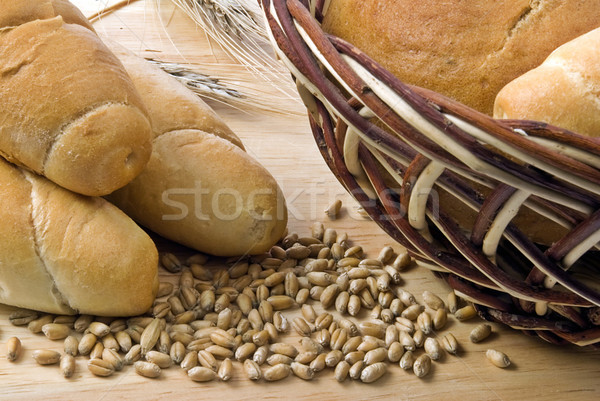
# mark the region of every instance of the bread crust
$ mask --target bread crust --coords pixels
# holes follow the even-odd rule
[[[128,316],[144,313],[151,307],[158,288],[158,253],[150,237],[122,212],[102,198],[85,197],[66,190],[43,178],[0,159],[0,202],[7,207],[0,208],[0,279],[0,302],[20,307],[58,314],[74,314],[79,313],[112,316]]]
[[[79,11],[66,1],[6,2],[8,9],[2,9],[0,24],[9,24],[0,33],[0,102],[3,106],[0,112],[0,154],[13,163],[26,167],[68,189],[85,195],[96,196],[107,194],[125,185],[141,172],[150,157],[152,132],[145,107],[119,60],[109,51],[86,21],[82,21]]]
[[[69,24],[78,24],[92,31],[95,31],[87,19],[78,8],[73,6],[68,0],[21,0],[17,1],[11,0],[0,0],[0,27],[4,28],[18,26],[25,23],[37,20],[51,19],[58,16],[62,16],[65,22]]]
[[[168,132],[155,139],[153,154],[145,170],[131,183],[124,188],[106,197],[141,224],[164,237],[197,250],[219,256],[231,256],[264,253],[280,238],[286,226],[287,214],[282,194],[274,178],[254,159],[233,144],[217,136],[202,131],[189,129]]]
[[[140,224],[164,237],[197,250],[219,256],[234,256],[264,253],[280,239],[287,225],[287,210],[282,192],[273,176],[257,161],[245,152],[241,141],[208,105],[168,74],[113,42],[107,42],[123,63],[147,106],[154,133],[152,156],[144,171],[127,186],[106,197]]]
[[[404,82],[436,91],[484,113],[492,116],[495,96],[508,83],[541,63],[557,47],[595,28],[600,26],[600,0],[535,1],[521,0],[474,2],[457,0],[443,1],[380,0],[363,2],[358,0],[331,0],[322,24],[324,30],[350,42],[359,48]],[[512,221],[533,241],[549,245],[564,235],[567,229],[524,206]],[[449,214],[464,228],[469,229],[477,215],[451,196],[440,197]],[[528,94],[519,90],[515,83],[510,97],[521,97],[507,115],[513,118],[522,118],[515,110],[528,101]],[[554,81],[547,81],[541,85],[547,87],[554,85],[565,90],[556,96],[572,98],[563,78],[559,77]],[[573,105],[565,108],[565,114],[573,115],[574,110],[582,105],[573,98]],[[539,97],[531,102],[539,102],[532,109],[533,114],[544,109]],[[485,195],[490,191],[470,183]],[[554,71],[546,70],[546,78],[555,77]],[[581,123],[587,124],[585,117]]]
[[[600,137],[600,27],[587,33],[561,46],[551,53],[542,64],[507,84],[497,95],[494,108],[494,117],[499,118],[522,119],[541,121],[567,129],[586,136]]]
[[[600,25],[600,0],[568,0],[564,1],[546,0],[535,1],[521,0],[476,2],[456,0],[444,1],[381,0],[373,1],[347,0],[332,0],[323,20],[324,30],[349,41],[365,52],[406,83],[424,87],[446,95],[487,114],[492,115],[495,96],[508,82],[540,64],[556,47]]]

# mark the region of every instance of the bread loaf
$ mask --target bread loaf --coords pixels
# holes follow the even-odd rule
[[[324,30],[349,41],[365,52],[406,83],[424,87],[446,95],[491,116],[496,93],[510,81],[537,66],[558,46],[600,25],[600,0],[556,0],[462,1],[456,0],[442,1],[384,0],[371,1],[351,0],[332,0],[322,22]]]
[[[153,152],[146,169],[132,183],[106,197],[140,224],[164,237],[200,251],[219,256],[229,256],[261,253],[267,251],[282,235],[287,225],[287,212],[282,193],[275,180],[263,166],[244,151],[241,141],[208,105],[168,74],[112,42],[107,42],[123,63],[147,106],[154,133]]]
[[[81,14],[80,10],[67,0],[22,0],[18,1],[10,0],[0,0],[0,26],[5,27],[15,27],[31,21],[49,19],[53,18],[60,15],[67,24],[78,24],[87,28],[93,31],[94,30],[85,17]]]
[[[515,78],[538,65],[558,46],[600,25],[600,0],[533,1],[523,0],[472,2],[453,0],[443,2],[398,0],[380,0],[369,2],[360,2],[356,0],[332,0],[324,13],[323,29],[354,44],[406,83],[427,88],[443,94],[492,116],[495,97],[502,87]],[[528,237],[537,243],[549,245],[562,237],[568,230],[524,205],[512,221]],[[453,196],[440,190],[438,194],[445,211],[464,228],[470,231],[477,215]],[[475,182],[468,182],[468,186],[475,188],[484,199],[491,191]]]
[[[541,121],[574,131],[580,134],[595,137],[600,136],[600,27],[557,48],[541,65],[510,82],[497,95],[494,108],[494,117],[499,118],[524,119]]]
[[[66,188],[85,195],[105,195],[125,185],[141,172],[149,158],[151,150],[151,129],[144,105],[119,61],[105,46],[79,11],[66,0],[0,0],[0,127],[0,154],[13,163],[24,166]]]
[[[72,314],[79,313],[96,315],[119,316],[135,315],[146,312],[152,304],[158,287],[157,264],[158,254],[153,242],[135,223],[117,208],[101,198],[80,196],[64,189],[46,179],[0,159],[0,252],[0,303],[57,314]]]

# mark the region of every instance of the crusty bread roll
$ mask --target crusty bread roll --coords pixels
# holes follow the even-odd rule
[[[499,118],[524,119],[540,121],[571,130],[580,134],[595,137],[600,136],[600,27],[557,48],[541,65],[510,82],[501,90],[497,96],[494,108],[494,117]]]
[[[382,0],[371,1],[353,0],[332,0],[322,22],[324,30],[349,41],[365,52],[406,83],[424,87],[446,95],[487,114],[492,115],[495,96],[508,82],[540,64],[556,47],[600,25],[600,0],[531,1],[527,0],[492,1],[442,1]]]
[[[281,238],[287,223],[287,211],[281,190],[272,176],[263,166],[244,151],[241,141],[206,103],[165,72],[114,43],[107,42],[115,54],[120,58],[147,106],[154,131],[153,152],[146,169],[132,183],[106,197],[140,224],[164,237],[197,250],[219,256],[228,256],[263,253]]]
[[[121,211],[102,198],[81,196],[64,189],[46,179],[0,159],[0,247],[0,303],[58,314],[85,314],[115,316],[137,315],[146,312],[152,305],[158,286],[158,256],[156,248],[149,236]]]
[[[118,59],[109,51],[76,8],[65,0],[0,0],[0,146],[0,154],[13,163],[24,166],[66,188],[85,195],[105,195],[125,185],[141,172],[149,158],[151,150],[151,130],[144,105]]]

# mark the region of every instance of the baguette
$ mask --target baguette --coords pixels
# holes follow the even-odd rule
[[[494,108],[494,118],[524,119],[541,121],[573,131],[586,136],[600,137],[600,27],[587,33],[559,47],[547,57],[542,64],[507,84],[497,95]]]
[[[125,187],[106,197],[140,224],[166,238],[200,251],[219,256],[231,256],[264,253],[281,238],[287,223],[287,211],[281,190],[272,176],[262,165],[245,152],[241,141],[208,105],[176,80],[155,66],[136,56],[117,44],[107,41],[111,49],[121,60],[147,106],[154,133],[153,152],[147,167],[138,177]]]
[[[0,159],[0,219],[3,223],[0,227],[0,303],[57,314],[85,314],[111,316],[126,316],[144,313],[152,306],[158,287],[158,256],[156,248],[149,236],[121,211],[102,198],[81,196],[60,187],[46,179]]]
[[[144,105],[119,61],[105,46],[84,17],[72,4],[63,0],[0,0],[0,131],[0,154],[11,162],[25,167],[38,174],[43,175],[63,187],[85,195],[98,196],[107,194],[125,185],[141,172],[149,158],[151,150],[151,128]]]

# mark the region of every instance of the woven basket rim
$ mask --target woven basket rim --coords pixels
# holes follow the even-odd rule
[[[540,122],[520,120],[497,120],[432,91],[405,84],[350,43],[321,31],[320,23],[324,1],[278,0],[261,0],[274,48],[297,82],[301,96],[309,112],[311,127],[321,154],[335,176],[383,229],[425,265],[434,266],[452,287],[474,302],[483,316],[535,334],[550,342],[586,345],[600,341],[600,328],[586,320],[585,311],[600,305],[600,292],[573,276],[568,268],[595,247],[600,239],[600,139],[587,137]],[[512,202],[519,207],[526,202],[561,220],[574,226],[561,240],[543,251],[514,225],[506,206]],[[450,188],[479,213],[472,233],[466,237],[456,222],[442,211],[435,217],[429,201],[419,201],[414,189],[425,189],[427,183]],[[518,254],[515,260],[530,265],[530,271],[518,280],[501,263]],[[391,191],[379,170],[381,166],[399,174],[403,184],[397,192]],[[465,182],[479,182],[490,187],[491,194],[483,198]],[[551,311],[539,316],[529,310],[534,306]],[[386,125],[386,130],[371,123],[374,116]],[[502,228],[498,234],[494,224]],[[560,289],[552,289],[558,281]]]

